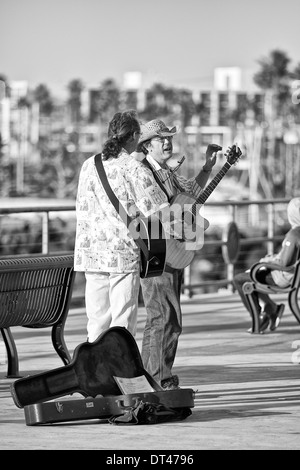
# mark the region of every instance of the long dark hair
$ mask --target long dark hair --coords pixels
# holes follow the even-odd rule
[[[108,131],[108,138],[103,147],[102,154],[102,159],[106,160],[111,157],[117,158],[119,154],[121,149],[128,140],[133,134],[134,132],[138,132],[140,129],[140,125],[138,120],[136,110],[129,110],[122,112],[117,112],[112,119],[109,124]]]

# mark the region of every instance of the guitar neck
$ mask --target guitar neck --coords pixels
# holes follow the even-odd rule
[[[231,166],[231,164],[227,161],[223,166],[221,169],[208,185],[197,199],[193,205],[192,208],[192,212],[194,216],[196,214],[197,206],[200,202],[200,204],[204,204],[208,198],[229,170]]]

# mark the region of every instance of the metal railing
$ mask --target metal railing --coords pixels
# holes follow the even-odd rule
[[[238,251],[236,255],[237,260],[241,251],[247,251],[247,247],[254,245],[261,247],[261,253],[262,257],[266,253],[274,253],[275,246],[282,240],[283,236],[275,234],[278,227],[283,227],[288,224],[287,220],[286,209],[290,199],[283,198],[281,199],[274,199],[237,201],[211,202],[206,203],[205,206],[209,214],[213,208],[218,209],[212,213],[211,218],[213,223],[207,231],[207,236],[205,240],[205,247],[221,247],[226,276],[222,279],[218,280],[214,279],[203,280],[199,283],[193,282],[191,273],[193,269],[194,260],[185,270],[184,288],[191,297],[195,289],[212,286],[215,288],[225,288],[233,291],[233,279],[235,271],[239,269],[239,261],[232,262],[225,256],[228,242],[227,237],[228,230],[232,222],[236,225],[240,235]],[[221,225],[220,235],[218,240],[209,238],[209,233]],[[221,210],[225,208],[227,216],[225,220]],[[223,220],[218,219],[222,213]],[[201,250],[199,255],[201,258]],[[252,235],[256,232],[255,236]]]
[[[232,289],[232,282],[235,270],[239,268],[238,262],[232,262],[225,255],[228,243],[226,236],[230,225],[233,221],[242,235],[239,241],[239,251],[245,250],[250,246],[254,244],[261,246],[262,254],[266,252],[273,253],[275,244],[283,238],[276,234],[276,228],[287,224],[286,209],[289,199],[271,199],[267,200],[241,201],[207,202],[200,211],[205,210],[204,217],[209,219],[211,225],[205,233],[204,248],[221,250],[224,265],[219,269],[225,272],[222,279],[215,279],[202,275],[200,280],[195,279],[195,268],[198,273],[202,271],[194,266],[205,258],[212,268],[215,261],[213,254],[210,261],[206,255],[202,255],[202,250],[196,254],[191,264],[185,269],[184,290],[191,296],[200,288],[208,289],[207,287]],[[24,217],[39,214],[39,219],[41,234],[41,253],[45,254],[52,253],[50,246],[50,221],[58,215],[72,215],[72,219],[70,231],[74,230],[75,238],[75,203],[66,205],[57,203],[56,205],[44,205],[42,199],[40,204],[33,206],[24,200],[24,204],[17,206],[13,204],[2,208],[0,199],[0,223],[4,216],[20,216]],[[13,252],[8,255],[13,257]]]

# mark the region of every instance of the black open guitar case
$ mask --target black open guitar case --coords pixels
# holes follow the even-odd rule
[[[172,409],[194,408],[194,390],[187,388],[168,391],[164,391],[148,372],[144,368],[137,344],[129,331],[122,327],[112,327],[101,334],[94,343],[84,342],[75,348],[72,360],[68,365],[42,373],[21,378],[11,384],[11,393],[16,406],[24,409],[26,425],[33,425],[94,419],[106,419],[124,414],[128,409],[142,402],[160,404]],[[147,390],[123,394],[115,378],[132,379],[134,388],[135,380],[141,378],[145,381]],[[71,398],[74,393],[82,394],[82,398]]]

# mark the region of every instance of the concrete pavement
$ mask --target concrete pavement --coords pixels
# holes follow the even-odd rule
[[[192,299],[183,299],[183,330],[173,372],[179,375],[182,387],[192,388],[195,392],[195,405],[190,416],[184,421],[145,426],[115,426],[97,420],[34,426],[26,426],[23,409],[16,408],[8,388],[14,379],[6,379],[6,365],[0,364],[0,450],[104,450],[111,456],[127,451],[132,454],[145,449],[153,453],[161,449],[173,453],[180,451],[187,455],[200,450],[252,450],[299,449],[300,415],[300,348],[300,328],[287,306],[280,326],[276,332],[262,335],[252,335],[246,332],[250,325],[250,319],[236,294],[226,293],[199,295]],[[33,374],[63,366],[55,352],[51,343],[49,329],[35,330],[15,327],[13,331],[20,359],[20,371],[22,375]],[[70,352],[86,338],[84,308],[74,308],[70,311],[65,330],[65,336]],[[140,348],[145,316],[145,309],[141,306],[136,340]],[[278,301],[286,302],[286,298],[278,297]]]

